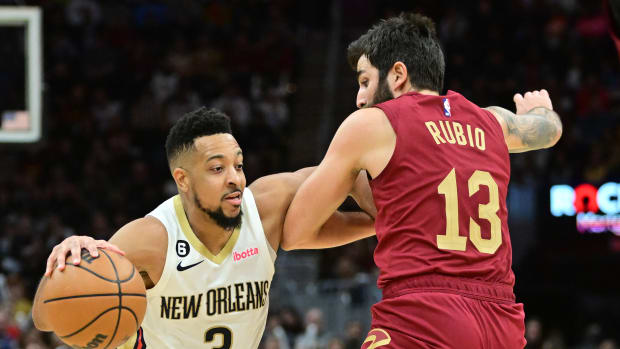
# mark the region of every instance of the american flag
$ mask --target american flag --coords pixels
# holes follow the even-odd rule
[[[11,131],[19,131],[28,130],[30,126],[30,122],[29,115],[27,111],[5,111],[2,115],[2,125],[1,129]]]

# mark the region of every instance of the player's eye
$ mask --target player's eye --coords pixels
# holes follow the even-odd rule
[[[236,167],[237,170],[243,170],[243,164],[237,164]]]
[[[212,171],[216,173],[222,172],[223,168],[222,166],[214,166],[216,167],[212,167],[211,170]]]

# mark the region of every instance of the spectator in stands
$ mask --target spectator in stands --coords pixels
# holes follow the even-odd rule
[[[305,325],[306,325],[304,333],[297,337],[295,341],[295,349],[321,349],[326,348],[332,335],[324,329],[323,316],[323,312],[318,308],[311,308],[306,312],[305,319]]]
[[[346,327],[346,334],[344,346],[345,349],[356,349],[360,348],[363,342],[364,338],[364,331],[360,322],[356,320],[353,320],[348,323]]]

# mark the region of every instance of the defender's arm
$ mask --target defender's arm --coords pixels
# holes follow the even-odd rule
[[[357,111],[347,118],[338,129],[322,162],[307,180],[301,185],[290,206],[285,219],[282,244],[283,249],[302,248],[312,248],[313,244],[321,235],[321,227],[326,228],[331,225],[330,218],[346,198],[348,194],[354,186],[362,169],[366,168],[376,154],[377,149],[382,149],[383,134],[377,131],[385,121],[385,115],[379,109],[370,108]],[[373,202],[373,208],[371,214],[375,211]]]
[[[374,219],[364,212],[335,212],[320,230],[314,239],[306,241],[300,241],[283,237],[283,226],[286,213],[295,194],[303,182],[316,168],[312,167],[299,170],[295,172],[280,173],[259,178],[250,185],[268,241],[275,251],[280,245],[284,250],[297,249],[314,249],[334,247],[346,244],[375,234],[374,227]],[[368,197],[371,191],[367,183],[360,179],[356,184],[350,195],[354,196],[363,210],[373,212],[375,203],[368,203]]]
[[[557,143],[562,133],[562,124],[558,114],[554,111],[548,94],[546,90],[525,93],[524,97],[517,93],[514,98],[517,109],[516,114],[506,109],[497,106],[493,106],[485,108],[497,119],[501,126],[504,134],[504,138],[510,152],[515,153],[551,147]]]

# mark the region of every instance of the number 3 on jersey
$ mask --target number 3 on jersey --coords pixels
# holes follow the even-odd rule
[[[478,192],[481,185],[487,186],[489,190],[489,202],[486,204],[480,204],[478,209],[479,217],[490,222],[491,230],[491,235],[490,239],[483,239],[481,233],[480,227],[470,216],[469,238],[480,253],[492,254],[496,252],[502,242],[501,225],[501,221],[497,214],[499,207],[499,197],[498,186],[492,177],[489,172],[476,170],[468,181],[469,195],[470,197]],[[466,247],[467,237],[459,235],[458,201],[456,175],[454,167],[438,187],[438,193],[445,196],[446,224],[446,235],[437,235],[437,245],[439,249],[465,251]]]
[[[229,328],[223,327],[214,327],[209,329],[205,333],[205,342],[208,343],[215,342],[217,338],[215,337],[220,337],[221,339],[219,343],[221,343],[220,346],[214,347],[211,349],[230,349],[232,344],[232,332]]]

